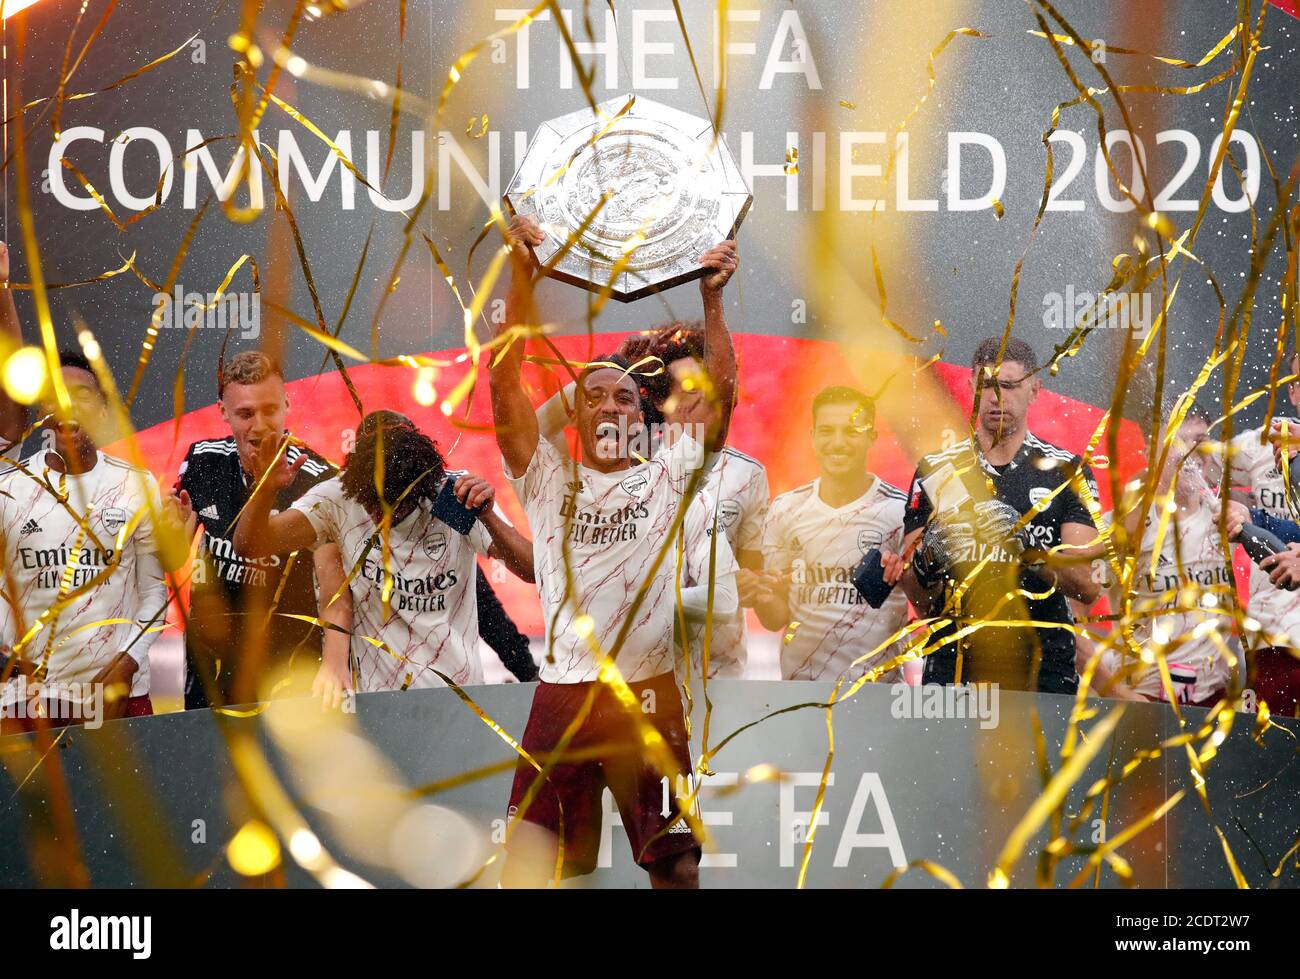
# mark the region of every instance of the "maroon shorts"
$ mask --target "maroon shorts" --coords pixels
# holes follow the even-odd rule
[[[1291,649],[1271,647],[1259,650],[1256,654],[1256,673],[1254,687],[1257,699],[1267,702],[1271,714],[1281,717],[1296,717],[1300,704],[1300,659]]]
[[[560,835],[563,816],[564,877],[590,874],[596,867],[602,828],[602,791],[608,787],[619,810],[636,862],[643,867],[669,856],[692,851],[699,860],[700,845],[680,813],[677,786],[672,786],[641,746],[633,721],[607,688],[601,684],[590,713],[564,753],[580,759],[555,765],[521,818]],[[542,766],[591,693],[593,682],[559,684],[539,682],[521,745]],[[636,698],[640,717],[652,724],[665,741],[685,780],[692,767],[680,695],[674,676],[670,673],[629,685]],[[517,765],[510,798],[510,815],[514,818],[538,773],[523,757]]]

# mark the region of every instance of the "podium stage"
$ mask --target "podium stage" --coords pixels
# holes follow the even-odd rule
[[[55,818],[58,782],[65,783],[73,814],[76,852],[93,887],[258,886],[315,887],[319,882],[284,848],[279,867],[265,876],[241,877],[225,858],[226,843],[254,814],[238,786],[230,747],[257,744],[293,805],[337,864],[375,886],[462,885],[491,856],[504,825],[514,753],[451,689],[360,694],[353,713],[325,712],[309,701],[277,701],[244,718],[200,711],[105,723],[100,730],[69,729],[38,765],[32,735],[0,740],[4,763],[0,886],[58,885],[70,831]],[[985,886],[1009,835],[1043,789],[1031,714],[1039,712],[1052,772],[1058,768],[1072,699],[1002,691],[996,701],[928,701],[933,689],[869,685],[833,709],[835,755],[806,879],[808,887],[878,887],[897,865],[932,860],[967,886]],[[1251,738],[1256,715],[1240,713],[1204,771],[1210,815],[1195,792],[1186,748],[1179,744],[1141,762],[1109,791],[1103,824],[1101,798],[1068,837],[1081,849],[1112,839],[1183,790],[1181,801],[1117,849],[1139,887],[1203,888],[1234,886],[1216,823],[1250,887],[1300,887],[1297,853],[1282,861],[1300,833],[1300,783],[1295,720],[1279,720],[1258,744]],[[713,755],[700,795],[701,815],[712,836],[701,868],[701,887],[794,888],[827,753],[826,683],[719,681],[710,683],[709,745],[774,711],[805,705],[742,730]],[[1127,704],[1111,739],[1103,744],[1066,795],[1066,825],[1073,821],[1093,783],[1180,734],[1175,713],[1163,704]],[[607,794],[600,869],[568,887],[646,887]],[[532,686],[509,684],[467,688],[466,693],[507,732],[518,738],[530,707]],[[1032,886],[1047,830],[1039,828],[1015,865],[1010,886]],[[1053,881],[1062,887],[1087,866],[1085,854],[1060,860]],[[704,730],[704,692],[696,688],[692,721],[695,756]],[[1119,702],[1090,700],[1084,731],[1101,723]],[[924,869],[912,868],[894,886],[944,886]],[[479,874],[473,886],[495,885],[500,859]],[[1203,726],[1206,710],[1183,710],[1187,731]],[[1115,870],[1102,864],[1099,885],[1121,886]],[[912,717],[941,709],[967,717]]]

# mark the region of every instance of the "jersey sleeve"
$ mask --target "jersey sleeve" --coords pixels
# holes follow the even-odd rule
[[[331,542],[337,542],[339,538],[343,512],[342,484],[336,476],[312,487],[292,504],[291,508],[302,513],[311,525],[316,535],[315,545]]]
[[[766,470],[760,467],[755,476],[748,484],[741,502],[740,522],[736,534],[736,551],[762,551],[763,528],[769,509],[769,484]]]
[[[179,493],[182,489],[193,496],[194,484],[195,447],[197,443],[192,443],[188,449],[185,456],[180,465],[174,485],[174,490]]]
[[[1064,508],[1061,522],[1082,524],[1095,529],[1096,523],[1072,480],[1071,485],[1060,493]],[[1096,480],[1090,468],[1079,460],[1079,475],[1095,503],[1098,499],[1098,492]]]
[[[570,424],[572,406],[575,402],[577,384],[571,381],[558,390],[536,410],[540,439],[553,443],[558,439],[563,444],[564,429]]]
[[[906,533],[905,529],[906,503],[902,500],[892,500],[886,511],[886,519],[890,528],[884,533],[881,545],[882,552],[901,553],[902,547],[902,541]]]
[[[1227,445],[1227,452],[1231,486],[1253,488],[1253,478],[1254,464],[1258,453],[1272,450],[1260,444],[1260,433],[1258,429],[1251,429],[1233,437]]]
[[[145,475],[144,480],[145,499],[140,502],[145,512],[134,533],[133,540],[136,551],[136,588],[138,602],[134,617],[140,632],[130,645],[128,655],[139,664],[144,664],[151,647],[165,625],[168,591],[161,563],[158,557],[152,514],[161,513],[161,500],[157,483],[152,475]]]
[[[157,548],[154,522],[153,518],[155,514],[161,514],[161,499],[157,482],[151,473],[132,474],[131,481],[134,485],[130,488],[141,492],[136,504],[139,509],[139,518],[131,538],[140,553],[151,552],[156,553]]]
[[[540,438],[527,468],[521,476],[512,476],[509,464],[502,458],[503,470],[522,504],[526,507],[549,494],[558,494],[566,462],[556,448],[547,439]]]
[[[905,535],[924,527],[928,522],[932,514],[932,505],[923,483],[926,474],[924,465],[919,465],[911,482],[903,520],[903,530]]]
[[[716,551],[711,548],[715,527],[716,503],[712,496],[702,492],[691,504],[684,519],[686,568],[691,581],[697,584],[707,583],[711,559],[715,576],[733,574],[737,569],[735,557],[720,521],[716,521],[717,537]]]
[[[787,536],[784,528],[786,509],[778,499],[770,508],[764,522],[761,548],[764,570],[784,572],[791,566],[794,557],[787,543]]]
[[[682,605],[689,621],[703,621],[710,611],[709,584],[713,585],[712,612],[718,619],[728,619],[735,615],[738,608],[735,579],[737,564],[726,535],[719,524],[715,530],[716,505],[709,494],[700,494],[689,506],[683,527],[685,567],[683,576]]]
[[[708,461],[711,465],[716,461],[717,453],[708,453],[702,444],[687,434],[683,434],[671,447],[666,456],[667,473],[671,491],[679,495],[684,494],[692,476],[706,465],[706,456],[713,456]]]
[[[299,495],[314,486],[321,484],[338,475],[338,471],[329,460],[309,448],[291,444],[288,450],[288,460],[291,465],[305,455],[307,460],[299,471],[289,491],[290,495]]]

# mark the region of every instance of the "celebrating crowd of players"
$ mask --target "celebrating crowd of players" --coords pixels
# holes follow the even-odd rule
[[[176,584],[187,580],[185,707],[200,708],[308,692],[336,705],[347,692],[483,683],[480,637],[520,681],[540,680],[520,747],[535,759],[564,746],[587,760],[549,764],[543,776],[521,759],[509,802],[522,827],[505,874],[526,884],[563,834],[567,873],[593,868],[604,786],[612,789],[636,856],[657,886],[692,886],[699,845],[663,772],[691,770],[679,685],[688,676],[746,676],[745,608],[779,636],[784,679],[902,678],[907,652],[924,644],[924,683],[995,682],[1008,688],[1074,695],[1082,672],[1102,695],[1209,705],[1250,683],[1276,714],[1295,713],[1300,681],[1300,549],[1286,550],[1253,567],[1249,615],[1257,631],[1245,645],[1224,617],[1236,579],[1221,529],[1231,538],[1249,522],[1298,540],[1277,439],[1249,430],[1216,453],[1201,442],[1206,420],[1189,414],[1152,494],[1127,493],[1110,514],[1100,512],[1094,478],[1080,457],[1028,433],[1025,417],[1041,386],[1034,350],[1017,338],[980,343],[972,362],[977,424],[970,438],[922,458],[909,488],[890,486],[866,466],[876,435],[873,401],[850,387],[826,387],[807,406],[819,477],[771,500],[764,465],[726,444],[738,376],[722,296],[739,262],[735,242],[723,241],[700,256],[703,323],[636,335],[586,366],[546,404],[534,406],[522,381],[523,342],[496,350],[490,373],[495,437],[532,538],[524,537],[495,506],[496,487],[480,475],[452,471],[418,422],[390,410],[365,415],[341,470],[287,432],[285,379],[264,353],[242,352],[220,365],[217,402],[230,431],[193,443],[166,495],[149,472],[102,452],[95,440],[113,414],[112,379],[82,354],[65,353],[36,410],[44,447],[20,460],[14,450],[30,433],[27,411],[0,392],[0,547],[1,711],[5,733],[78,717],[68,702],[102,690],[105,717],[149,714],[149,646],[164,627]],[[547,632],[539,663],[477,566],[486,554],[538,588]],[[543,322],[535,305],[537,224],[519,216],[510,223],[512,274],[503,333]],[[1105,625],[1076,622],[1108,591],[1112,609],[1130,601],[1137,622],[1131,642],[1095,658]],[[1141,543],[1127,595],[1112,578],[1100,526]],[[313,682],[268,690],[262,678],[295,658],[314,666]],[[1252,493],[1255,509],[1234,501],[1221,513],[1216,465],[1228,460],[1230,485]],[[0,294],[0,339],[22,344],[11,291]],[[1124,654],[1154,640],[1169,651],[1165,665]],[[1177,512],[1160,519],[1171,486]],[[8,254],[0,244],[0,277],[8,278]],[[911,618],[930,622],[908,636]]]

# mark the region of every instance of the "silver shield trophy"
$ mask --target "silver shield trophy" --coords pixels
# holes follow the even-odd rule
[[[752,203],[752,195],[720,134],[715,141],[710,121],[631,94],[547,121],[539,128],[504,196],[513,212],[535,218],[547,238],[533,252],[547,275],[598,293],[608,289],[613,299],[630,302],[706,275],[709,270],[695,263],[698,256],[721,240],[733,237]]]

